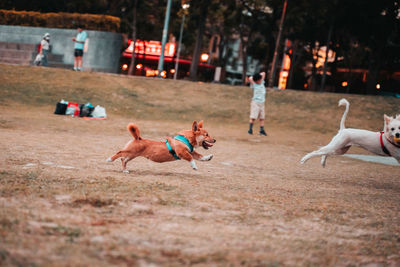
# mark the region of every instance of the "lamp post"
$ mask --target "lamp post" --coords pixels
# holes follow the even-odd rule
[[[174,80],[178,79],[177,78],[179,65],[179,60],[181,48],[182,39],[183,33],[184,23],[185,19],[186,11],[190,6],[189,4],[185,3],[186,4],[182,4],[183,14],[180,30],[180,34],[179,38],[177,54],[175,66]]]
[[[158,77],[161,77],[161,72],[163,71],[165,47],[167,37],[169,20],[170,16],[171,4],[172,0],[168,0],[167,5],[166,14],[165,18],[163,31],[162,36],[162,45],[160,58],[158,64]]]

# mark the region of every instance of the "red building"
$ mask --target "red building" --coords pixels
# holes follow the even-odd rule
[[[157,41],[148,41],[136,40],[135,47],[135,75],[145,76],[149,77],[156,76],[158,73],[157,69],[162,47],[161,42]],[[162,77],[167,78],[173,78],[175,72],[176,54],[176,43],[166,43],[164,53],[164,70],[161,74]],[[127,73],[132,56],[133,47],[133,43],[130,39],[128,42],[129,46],[122,52],[121,67],[121,73]],[[177,78],[182,79],[188,76],[191,63],[191,60],[180,58],[179,61],[178,73]],[[215,69],[215,66],[208,64],[204,62],[200,62],[198,68],[199,72],[203,72],[205,78],[211,75],[211,80]]]

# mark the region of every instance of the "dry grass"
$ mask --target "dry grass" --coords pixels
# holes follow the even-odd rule
[[[248,121],[249,103],[252,91],[247,87],[168,80],[150,79],[139,77],[133,77],[96,73],[81,73],[60,69],[48,69],[0,65],[0,104],[7,105],[14,102],[36,106],[54,106],[61,98],[74,102],[99,104],[106,107],[108,112],[136,119],[179,121],[185,121],[195,119],[204,119],[219,123],[242,123]],[[267,97],[267,121],[297,130],[301,129],[328,132],[336,132],[344,108],[337,108],[338,99],[345,97],[350,101],[351,107],[347,125],[352,127],[376,130],[382,128],[382,118],[384,113],[391,114],[398,112],[399,100],[391,97],[384,97],[303,92],[288,90],[284,92],[276,91],[269,91]],[[328,125],[325,121],[332,121]]]
[[[298,162],[305,153],[327,142],[337,130],[343,110],[336,107],[341,95],[289,91],[268,93],[267,138],[246,134],[249,94],[248,88],[114,76],[52,69],[0,66],[0,258],[1,266],[103,266],[179,265],[312,266],[356,266],[372,264],[386,266],[400,265],[400,172],[398,167],[363,162],[343,157],[329,158],[326,169],[320,167],[318,160],[312,160],[302,167]],[[190,126],[193,119],[205,119],[205,126],[218,141],[211,151],[215,156],[211,162],[198,162],[199,171],[193,171],[188,163],[181,161],[158,164],[139,158],[128,164],[131,174],[122,174],[118,163],[106,164],[104,160],[131,139],[125,128],[129,121],[137,121],[144,137],[160,140]],[[377,130],[381,130],[383,113],[398,113],[399,99],[359,96],[345,96],[352,103],[347,125]],[[60,98],[80,102],[90,101],[107,107],[109,119],[105,121],[93,121],[53,115],[55,104]],[[361,150],[352,149],[353,153],[365,153]]]

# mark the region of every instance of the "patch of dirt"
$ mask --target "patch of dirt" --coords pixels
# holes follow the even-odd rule
[[[112,205],[114,204],[112,199],[103,200],[101,199],[78,199],[74,201],[73,200],[72,206],[76,207],[80,207],[83,205],[90,205],[94,207],[102,207]]]

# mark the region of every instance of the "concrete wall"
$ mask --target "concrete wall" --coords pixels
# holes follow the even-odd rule
[[[63,55],[63,65],[64,63],[66,68],[72,66],[74,61],[74,43],[72,39],[78,33],[77,30],[63,29],[48,28],[0,25],[0,42],[39,44],[44,34],[48,32],[51,36],[50,43],[52,47],[52,53]],[[119,69],[119,61],[121,53],[122,36],[117,33],[94,31],[87,31],[88,37],[89,38],[88,49],[83,58],[83,67],[85,71],[95,71],[117,73]]]

